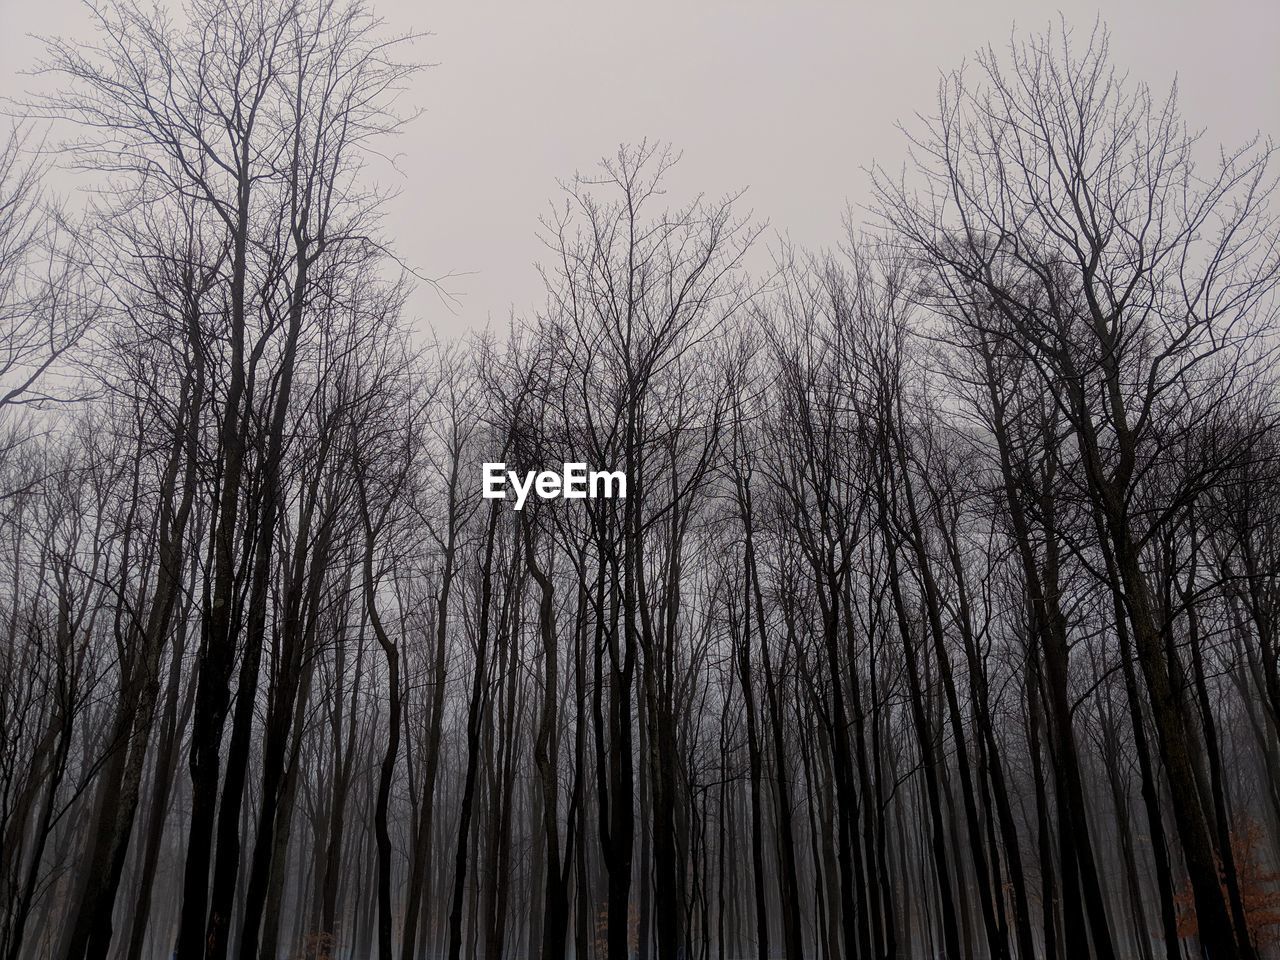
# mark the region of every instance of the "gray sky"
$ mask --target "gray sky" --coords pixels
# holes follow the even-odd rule
[[[940,72],[956,67],[981,44],[1004,44],[1013,28],[1036,32],[1057,19],[1060,2],[1000,0],[859,3],[830,0],[650,0],[642,4],[605,0],[543,0],[536,2],[369,0],[395,31],[431,31],[415,53],[435,65],[421,75],[412,98],[427,111],[396,143],[403,177],[388,183],[401,191],[386,224],[402,256],[427,275],[458,274],[447,285],[459,300],[451,311],[425,291],[413,299],[414,312],[445,334],[504,322],[511,308],[524,312],[541,301],[537,220],[557,192],[556,180],[590,168],[599,157],[643,137],[671,142],[684,156],[670,183],[676,201],[697,190],[716,195],[746,186],[746,207],[799,245],[820,246],[838,242],[845,205],[866,202],[868,164],[900,165],[905,144],[894,123],[931,110]],[[1127,0],[1106,10],[1115,64],[1159,89],[1178,76],[1184,116],[1214,142],[1236,143],[1258,132],[1280,136],[1280,3],[1275,0]],[[27,33],[84,36],[88,22],[78,0],[0,0],[0,96],[20,93],[30,80],[21,76],[40,50]],[[1099,10],[1082,5],[1067,14],[1068,23],[1086,32]]]

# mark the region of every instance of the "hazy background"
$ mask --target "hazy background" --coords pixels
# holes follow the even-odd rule
[[[401,191],[386,224],[401,256],[425,274],[443,277],[457,301],[450,307],[424,289],[413,300],[414,314],[446,335],[505,321],[510,310],[526,311],[541,301],[537,220],[557,193],[556,180],[588,168],[620,142],[647,138],[670,141],[684,156],[671,182],[675,199],[699,189],[715,195],[747,186],[746,206],[797,243],[815,247],[838,242],[845,205],[867,201],[866,164],[901,165],[905,144],[894,123],[931,110],[940,73],[957,66],[981,44],[1006,44],[1012,30],[1039,31],[1058,17],[1059,5],[1039,2],[865,3],[706,0],[633,4],[600,0],[525,2],[371,0],[372,6],[397,32],[430,31],[415,47],[416,57],[435,65],[421,75],[410,98],[427,111],[396,142],[400,175],[388,174],[387,184]],[[1224,0],[1114,3],[1104,14],[1111,30],[1114,63],[1159,89],[1178,77],[1184,116],[1216,143],[1280,133],[1280,1]],[[40,53],[32,34],[86,35],[89,21],[79,0],[0,0],[0,96],[17,96],[34,81],[21,75]],[[1068,24],[1087,33],[1100,11],[1084,6],[1065,11]]]

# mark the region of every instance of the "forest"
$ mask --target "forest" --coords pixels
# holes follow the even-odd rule
[[[890,165],[865,167],[875,200],[832,251],[775,242],[725,183],[682,201],[667,193],[677,149],[650,140],[621,145],[563,182],[540,225],[546,298],[491,329],[444,339],[410,316],[405,301],[426,279],[398,257],[371,165],[416,108],[403,95],[419,68],[407,43],[358,0],[190,0],[170,17],[136,0],[104,0],[88,42],[49,39],[37,74],[51,83],[13,108],[0,156],[0,960],[459,960],[768,960],[1263,960],[1280,956],[1280,388],[1275,359],[1280,250],[1271,141],[1221,147],[1112,58],[1105,28],[1020,33],[939,77],[937,100],[903,122]],[[626,497],[512,502],[481,497],[482,463],[533,472],[571,462],[626,474]],[[56,203],[47,181],[56,166],[97,185],[83,205]]]

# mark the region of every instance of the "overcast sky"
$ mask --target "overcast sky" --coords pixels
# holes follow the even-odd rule
[[[699,189],[715,195],[746,186],[745,205],[799,245],[820,246],[838,242],[845,205],[865,203],[869,162],[898,167],[905,149],[894,122],[931,110],[940,73],[958,66],[981,44],[1005,44],[1013,30],[1038,31],[1056,19],[1061,4],[1008,0],[945,3],[727,0],[645,0],[538,0],[534,2],[370,0],[395,31],[430,31],[415,53],[435,66],[421,74],[412,97],[426,112],[396,143],[403,175],[386,225],[401,254],[426,275],[456,274],[447,284],[459,300],[451,311],[425,292],[412,301],[416,315],[445,334],[504,322],[511,308],[524,312],[541,301],[537,220],[557,191],[556,180],[587,169],[621,142],[647,138],[669,141],[684,155],[671,186],[677,200]],[[1280,133],[1280,3],[1276,0],[1148,1],[1113,3],[1106,12],[1115,64],[1160,89],[1179,78],[1183,115],[1216,143]],[[0,95],[21,94],[40,46],[28,34],[86,35],[87,19],[79,0],[0,0]],[[1094,6],[1065,10],[1068,23],[1086,32],[1099,14]]]

